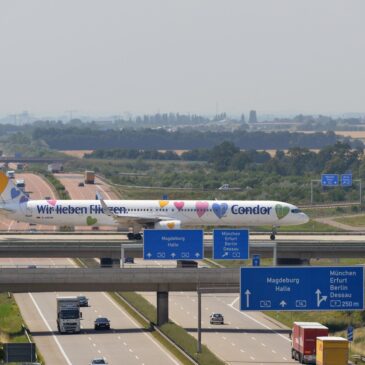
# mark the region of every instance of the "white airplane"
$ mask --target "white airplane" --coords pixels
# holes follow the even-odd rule
[[[128,234],[128,239],[142,239],[140,232],[142,228],[173,229],[196,226],[227,226],[244,227],[269,225],[273,227],[270,237],[275,240],[276,228],[281,226],[305,224],[310,219],[294,205],[278,201],[233,201],[215,200],[211,201],[205,200],[196,201],[190,200],[104,200],[99,194],[97,200],[31,200],[19,189],[13,183],[4,173],[0,172],[0,214],[4,214],[8,219],[36,224],[64,226],[119,226],[133,229],[133,233]]]

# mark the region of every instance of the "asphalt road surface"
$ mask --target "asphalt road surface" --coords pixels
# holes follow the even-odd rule
[[[107,293],[53,293],[23,293],[14,295],[19,306],[23,317],[30,330],[35,341],[47,364],[56,365],[75,365],[88,364],[95,357],[105,356],[110,365],[123,363],[140,365],[181,364],[171,355],[146,331],[118,306]],[[82,332],[78,334],[58,334],[56,322],[56,296],[83,294],[89,298],[90,307],[82,308],[83,317],[82,324]],[[0,265],[41,265],[66,266],[74,265],[70,259],[0,259]],[[94,321],[99,316],[107,316],[111,322],[111,331],[95,331],[93,327]],[[28,270],[37,270],[30,267]]]
[[[55,198],[54,192],[49,185],[43,178],[38,175],[30,173],[16,173],[14,184],[16,179],[24,179],[26,186],[25,191],[30,193],[30,199],[45,199],[45,197]],[[31,226],[27,223],[13,221],[1,217],[0,224],[0,231],[4,231],[8,232],[13,231],[24,231],[28,232],[32,228],[43,231],[55,230],[55,226],[47,226],[43,225]]]

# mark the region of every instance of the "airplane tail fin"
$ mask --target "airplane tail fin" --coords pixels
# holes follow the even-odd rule
[[[25,195],[23,191],[17,188],[13,182],[6,176],[4,172],[0,171],[0,202],[4,204],[9,203],[24,203],[30,200],[29,199],[26,195]]]

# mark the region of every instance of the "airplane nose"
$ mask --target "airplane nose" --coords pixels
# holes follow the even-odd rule
[[[310,219],[309,218],[307,214],[303,213],[301,213],[301,219],[303,223],[303,224],[308,223]]]

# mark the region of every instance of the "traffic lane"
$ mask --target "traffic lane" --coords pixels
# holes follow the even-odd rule
[[[68,365],[66,360],[57,344],[57,340],[53,334],[49,330],[49,329],[40,315],[29,294],[29,293],[13,294],[23,318],[33,337],[34,342],[36,343],[37,347],[44,358],[47,364],[58,365]],[[38,258],[1,258],[0,261],[1,265],[22,265],[26,266],[30,265],[39,266],[43,265],[52,266],[62,266],[71,265],[73,262],[68,259],[60,258],[46,258],[42,259]],[[43,335],[47,333],[49,335]]]
[[[16,179],[24,179],[26,186],[25,190],[30,193],[30,198],[34,200],[37,199],[44,199],[45,197],[49,197],[54,198],[55,196],[53,191],[47,182],[43,178],[38,175],[30,173],[18,173],[15,175],[14,184]],[[13,231],[28,231],[30,228],[30,224],[7,219],[1,219],[0,226],[0,230]],[[37,230],[54,230],[57,228],[54,226],[38,225],[36,227]]]
[[[109,200],[117,200],[118,197],[110,186],[102,180],[97,177],[95,179],[95,184],[86,184],[82,187],[77,186],[80,182],[84,182],[84,176],[81,174],[54,174],[64,185],[69,192],[71,196],[76,196],[72,199],[86,199],[91,200],[96,198],[96,192],[99,191],[102,193],[104,199]]]
[[[60,295],[64,296],[75,295],[75,293],[36,293],[32,294],[34,300],[60,344],[71,364],[77,364],[88,363],[92,358],[102,356],[106,357],[109,363],[114,364],[120,363],[120,358],[129,364],[179,364],[179,362],[173,358],[155,342],[150,333],[146,332],[142,329],[123,311],[118,306],[106,293],[84,293],[89,299],[90,307],[83,307],[81,310],[83,314],[82,327],[82,333],[76,334],[59,335],[57,331],[56,316],[56,297]],[[94,320],[99,316],[106,316],[110,319],[112,329],[109,331],[94,331]],[[49,333],[40,333],[39,335],[47,336]]]
[[[285,331],[260,313],[241,313],[237,308],[238,302],[236,294],[221,294],[213,295],[204,294],[202,298],[202,341],[217,355],[229,363],[240,364],[274,363],[279,364],[296,363],[291,360],[290,349],[290,341]],[[197,297],[196,293],[179,292],[181,293],[169,293],[169,304],[170,318],[178,324],[186,329],[197,338]],[[211,325],[208,318],[212,312],[223,313],[226,325]],[[156,305],[156,293],[142,293],[152,304]]]
[[[131,318],[105,293],[48,293],[16,294],[15,296],[25,321],[28,325],[35,341],[40,347],[47,363],[54,364],[74,364],[89,363],[92,357],[105,356],[113,363],[119,363],[121,356],[127,359],[129,364],[179,364],[179,362],[163,349],[153,338],[151,334],[146,332]],[[56,296],[79,295],[86,295],[90,300],[90,307],[82,308],[84,320],[82,322],[82,334],[75,335],[59,336],[56,330]],[[74,262],[70,259],[48,259],[30,258],[21,259],[1,258],[0,264],[47,266],[74,266]],[[94,331],[94,321],[98,315],[107,316],[111,321],[112,331],[106,332],[100,332]],[[75,349],[75,341],[77,341],[77,345]],[[78,353],[82,350],[82,356]],[[61,357],[62,362],[58,361]],[[32,268],[28,270],[37,270]]]

